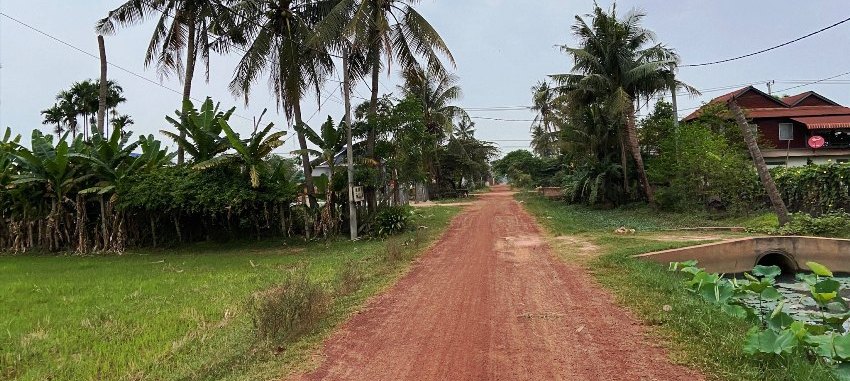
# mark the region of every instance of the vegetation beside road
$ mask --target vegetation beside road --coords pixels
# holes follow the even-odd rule
[[[601,211],[544,199],[530,194],[518,194],[518,198],[552,235],[560,236],[565,235],[592,243],[599,249],[593,256],[580,256],[575,253],[575,245],[560,245],[553,239],[553,248],[564,261],[578,262],[586,266],[604,288],[615,296],[619,304],[625,306],[650,327],[650,334],[667,345],[673,360],[699,369],[711,380],[835,380],[828,366],[818,362],[812,362],[801,356],[788,356],[776,360],[750,356],[743,351],[746,333],[752,326],[750,322],[727,315],[693,295],[682,287],[682,278],[660,265],[631,258],[638,254],[693,245],[699,243],[664,240],[670,233],[663,230],[680,227],[733,225],[754,226],[776,223],[775,218],[765,215],[746,218],[711,220],[692,214],[656,213],[645,207]],[[635,235],[620,235],[613,230],[623,225],[636,229]],[[733,233],[720,234],[735,238]]]
[[[167,380],[190,379],[242,380],[271,379],[309,365],[309,355],[326,336],[371,296],[393,282],[422,249],[441,234],[459,209],[451,207],[435,207],[417,212],[416,225],[428,227],[383,240],[352,242],[337,240],[305,244],[293,240],[282,246],[280,241],[220,244],[202,243],[175,250],[148,250],[131,252],[122,256],[63,256],[41,255],[0,256],[0,295],[0,315],[5,316],[0,327],[0,379],[40,380],[47,379],[154,379]],[[281,341],[260,339],[256,334],[251,299],[259,293],[283,283],[290,272],[304,270],[312,284],[318,284],[332,299],[316,324],[300,336]]]

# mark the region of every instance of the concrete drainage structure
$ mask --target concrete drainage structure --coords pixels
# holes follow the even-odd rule
[[[635,257],[665,264],[693,260],[697,260],[700,267],[710,272],[733,274],[750,271],[755,265],[776,265],[782,268],[784,273],[808,269],[804,263],[812,261],[826,266],[834,272],[850,273],[850,240],[791,236],[780,237],[759,237],[739,239],[639,255]]]

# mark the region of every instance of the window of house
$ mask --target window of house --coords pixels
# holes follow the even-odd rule
[[[793,123],[779,123],[779,141],[789,141],[794,139],[793,127]]]

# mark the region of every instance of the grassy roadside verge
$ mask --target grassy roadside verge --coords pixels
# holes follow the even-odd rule
[[[707,221],[698,216],[653,213],[645,209],[598,211],[546,200],[530,195],[517,195],[527,208],[553,236],[567,235],[592,243],[598,248],[595,256],[577,256],[573,247],[554,243],[553,247],[562,260],[584,264],[603,287],[614,295],[618,301],[651,328],[650,335],[666,344],[674,361],[699,369],[711,380],[835,380],[828,368],[799,357],[791,357],[778,361],[761,361],[743,352],[744,336],[752,323],[726,315],[688,293],[681,285],[681,278],[657,264],[633,259],[631,255],[692,245],[697,243],[665,240],[669,233],[662,230],[676,227],[738,225],[760,224],[771,219],[767,216],[756,216],[750,219]],[[625,236],[613,234],[612,230],[624,225],[638,230],[637,234]]]
[[[257,242],[222,245],[202,244],[171,251],[140,251],[121,256],[0,256],[0,379],[25,380],[70,380],[74,379],[239,380],[274,379],[311,366],[311,355],[321,341],[370,297],[395,281],[422,250],[441,235],[459,209],[451,207],[434,207],[418,211],[417,225],[429,228],[395,237],[385,241],[295,243]],[[287,272],[297,268],[307,272],[310,280],[329,290],[336,289],[340,274],[353,264],[359,269],[360,287],[333,298],[326,313],[308,333],[286,344],[271,346],[257,341],[248,302],[253,294],[279,284]],[[388,250],[394,252],[392,260],[388,260]]]

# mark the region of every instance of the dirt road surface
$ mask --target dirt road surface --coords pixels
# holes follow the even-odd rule
[[[581,266],[565,264],[553,256],[533,218],[515,201],[505,188],[494,188],[494,192],[487,194],[455,219],[444,237],[417,262],[410,272],[388,291],[372,300],[363,311],[352,318],[325,343],[318,370],[294,378],[302,380],[576,380],[703,380],[702,376],[686,368],[671,364],[662,348],[650,344],[642,326],[605,294]]]

